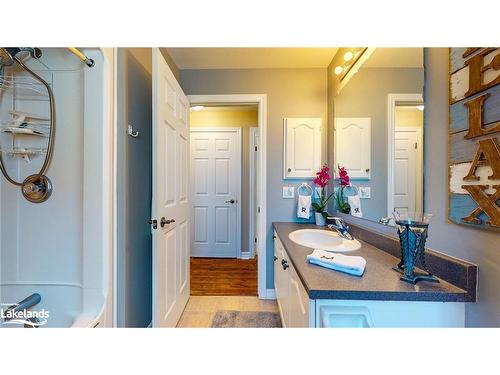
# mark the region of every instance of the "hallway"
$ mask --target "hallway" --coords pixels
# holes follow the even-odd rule
[[[190,262],[191,266],[190,278],[191,288],[191,296],[257,296],[257,257],[247,260],[228,258],[192,258]]]

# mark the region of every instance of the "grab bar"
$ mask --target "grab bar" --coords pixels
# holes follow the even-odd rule
[[[41,301],[41,297],[39,293],[34,293],[16,304],[13,305],[6,309],[4,313],[5,318],[3,319],[6,321],[10,320],[15,315],[9,312],[15,312],[23,310],[28,309],[36,305]]]
[[[69,50],[83,61],[89,67],[93,67],[95,64],[94,60],[89,58],[83,53],[81,51],[74,47],[68,47]]]

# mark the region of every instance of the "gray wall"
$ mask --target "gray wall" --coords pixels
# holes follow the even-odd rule
[[[268,225],[267,234],[267,288],[274,288],[273,264],[272,259],[273,250],[272,231],[272,221],[295,221],[295,200],[282,199],[282,186],[286,184],[282,179],[283,129],[283,117],[321,117],[326,126],[327,98],[327,69],[243,69],[241,70],[181,70],[180,75],[181,79],[180,83],[185,93],[189,95],[196,94],[267,94],[268,101],[267,166],[267,200],[268,204],[267,221]],[[323,158],[326,160],[326,146]]]
[[[160,51],[168,65],[175,77],[177,81],[180,81],[180,71],[178,67],[175,63],[174,61],[168,53],[166,48],[162,47],[164,48],[160,48]]]
[[[118,71],[117,75],[118,93],[117,119],[118,125],[117,150],[118,159],[117,180],[117,283],[117,321],[119,327],[147,327],[151,321],[152,291],[152,242],[150,226],[148,222],[151,212],[152,176],[152,107],[151,66],[151,49],[147,48],[128,49],[120,48],[118,52]],[[127,135],[127,124],[132,124],[135,130],[141,132],[136,139]]]
[[[381,217],[387,216],[387,161],[386,157],[388,144],[387,143],[388,132],[387,115],[387,94],[392,93],[423,93],[424,68],[361,68],[334,99],[334,117],[370,117],[372,122],[371,135],[371,180],[353,180],[354,186],[371,186],[371,199],[362,199],[362,209],[365,218],[378,221]],[[332,124],[330,129],[334,129]]]

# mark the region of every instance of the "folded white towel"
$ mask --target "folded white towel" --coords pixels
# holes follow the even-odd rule
[[[307,256],[307,260],[309,263],[318,265],[327,268],[357,276],[362,276],[366,266],[366,261],[363,257],[357,256],[347,256],[342,254],[329,252],[323,250],[315,249],[312,253]]]
[[[298,197],[297,212],[297,216],[298,218],[309,219],[310,217],[311,203],[312,203],[310,195],[300,195],[300,193]]]
[[[351,209],[350,211],[350,215],[362,218],[363,216],[361,208],[361,203],[360,196],[358,195],[354,195],[352,196],[347,196],[348,201],[348,205],[349,203]]]

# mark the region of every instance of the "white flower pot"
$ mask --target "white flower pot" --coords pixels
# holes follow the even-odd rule
[[[322,213],[315,212],[315,219],[316,225],[321,226],[325,226],[326,224],[326,220],[322,214]]]

